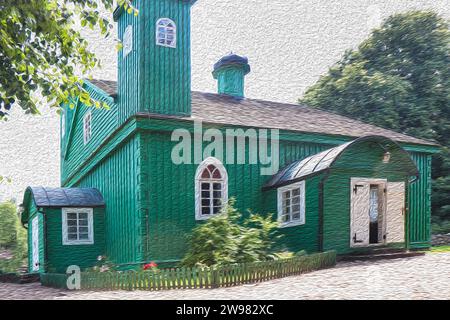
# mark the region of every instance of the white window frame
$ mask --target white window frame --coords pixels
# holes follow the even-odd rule
[[[62,208],[62,233],[63,245],[83,245],[94,244],[93,216],[93,208]],[[68,239],[68,233],[67,214],[70,213],[77,213],[77,221],[78,219],[78,213],[87,213],[88,221],[88,239],[82,240],[74,240]],[[78,235],[78,229],[77,232]]]
[[[133,30],[132,25],[128,25],[125,30],[123,36],[123,58],[125,58],[133,49]]]
[[[210,157],[206,159],[198,166],[195,177],[195,216],[196,220],[205,220],[218,215],[214,214],[202,215],[202,195],[201,184],[207,181],[209,183],[214,182],[214,179],[205,179],[201,178],[203,171],[210,165],[214,165],[218,169],[220,173],[222,178],[215,181],[222,183],[222,188],[221,192],[222,196],[222,204],[225,205],[228,200],[228,177],[227,172],[221,161],[214,157]]]
[[[301,225],[305,224],[305,181],[301,181],[285,186],[281,187],[277,189],[278,213],[278,220],[281,227],[289,227]],[[300,208],[300,216],[298,220],[292,220],[292,203],[290,206],[290,212],[289,214],[291,217],[290,221],[284,221],[282,220],[284,209],[283,194],[289,191],[291,192],[296,189],[299,189],[300,198],[299,202]]]
[[[172,48],[176,48],[177,42],[177,27],[174,21],[169,18],[164,17],[166,18],[161,18],[157,20],[156,25],[156,45],[166,47]],[[171,44],[167,44],[167,37],[166,37],[168,29],[168,24],[172,24],[173,26],[173,32],[174,38]],[[164,28],[164,43],[160,43],[159,41],[161,36],[161,31],[160,33],[159,28]],[[160,24],[164,22],[164,25],[160,25]]]
[[[85,145],[91,140],[92,136],[92,113],[93,112],[89,111],[84,115],[83,120],[83,140]]]

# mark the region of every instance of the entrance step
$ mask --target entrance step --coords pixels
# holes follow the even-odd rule
[[[391,259],[405,258],[418,256],[422,256],[426,253],[422,251],[408,251],[404,249],[384,248],[377,249],[372,249],[366,252],[356,252],[348,254],[338,256],[336,261],[366,261],[368,260],[375,261],[373,260]]]

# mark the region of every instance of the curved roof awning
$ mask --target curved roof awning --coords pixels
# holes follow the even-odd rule
[[[401,164],[401,170],[404,176],[418,176],[418,170],[414,162],[406,151],[398,145],[395,141],[383,136],[365,136],[327,150],[301,160],[292,163],[283,168],[276,174],[264,185],[263,189],[268,189],[275,188],[303,180],[333,168],[334,165],[341,157],[347,151],[356,147],[361,144],[370,142],[375,143],[385,151],[390,153],[391,157],[395,155],[395,161]]]
[[[28,187],[25,192],[23,203],[24,211],[22,214],[22,222],[26,222],[28,219],[28,214],[27,210],[29,202],[33,201],[36,207],[44,208],[75,207],[87,207],[91,208],[96,207],[103,207],[105,204],[103,197],[99,190],[92,188],[58,188],[36,187]]]

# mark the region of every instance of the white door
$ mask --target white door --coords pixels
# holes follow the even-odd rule
[[[387,185],[387,198],[386,221],[386,243],[404,242],[405,232],[404,228],[405,218],[405,182],[389,182]]]
[[[370,188],[370,183],[359,179],[351,178],[351,210],[350,247],[367,246],[369,245],[369,227],[370,223],[369,210]]]
[[[36,216],[32,221],[32,270],[34,271],[38,271],[39,269],[39,229],[38,216]]]

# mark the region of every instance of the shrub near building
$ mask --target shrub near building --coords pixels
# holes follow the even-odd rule
[[[272,215],[264,216],[252,213],[243,221],[242,215],[234,206],[235,200],[231,199],[228,204],[223,208],[222,213],[210,219],[194,228],[189,238],[189,249],[182,262],[182,265],[187,267],[200,266],[220,266],[229,264],[257,262],[275,258],[274,251],[276,240],[281,237],[278,233],[278,223],[273,220]]]
[[[16,272],[23,264],[27,254],[26,237],[25,230],[20,227],[16,205],[12,202],[8,201],[0,204],[0,253],[4,253],[4,255],[8,257],[4,258],[0,257],[0,273],[5,272]]]

